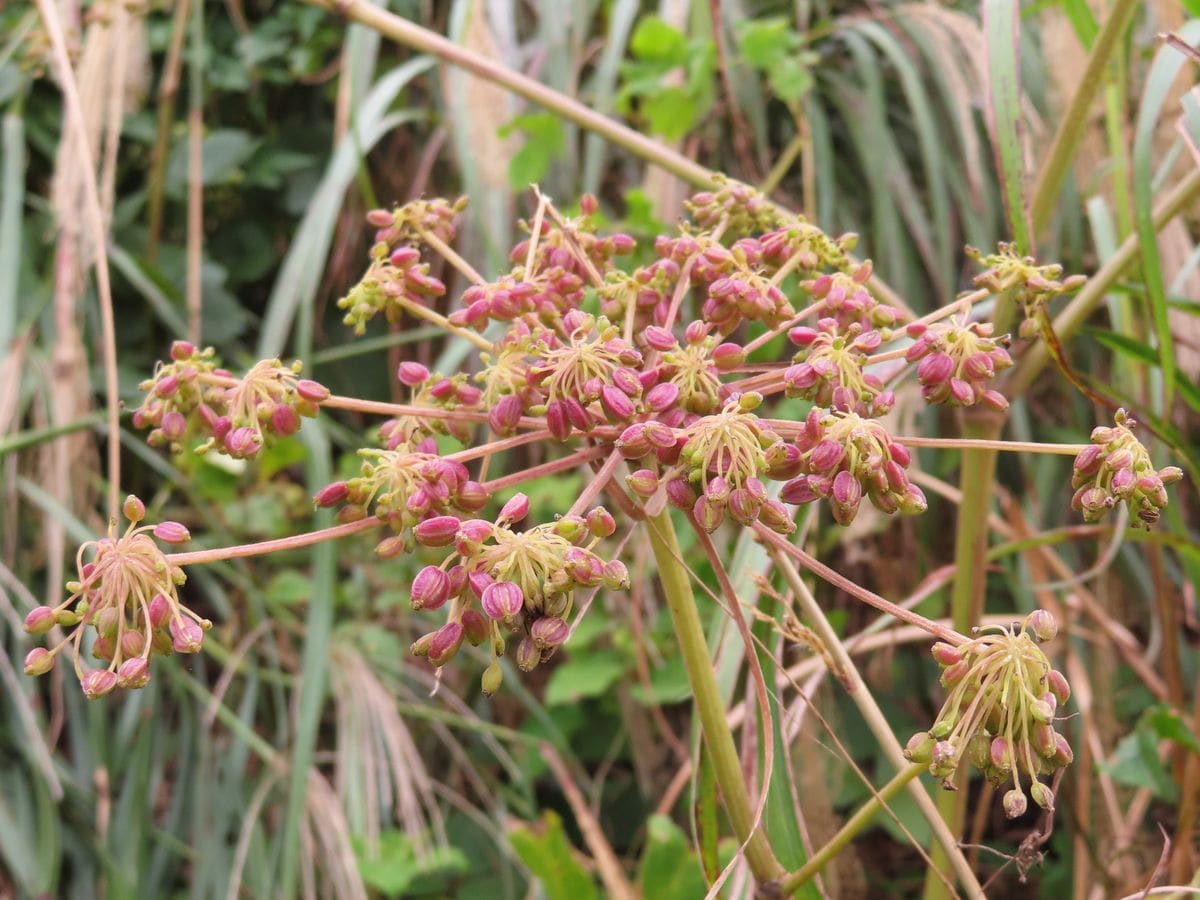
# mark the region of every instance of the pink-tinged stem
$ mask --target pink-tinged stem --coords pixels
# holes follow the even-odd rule
[[[581,515],[610,481],[618,465],[622,462],[623,458],[619,451],[612,450],[602,466],[588,483],[585,489],[572,505],[567,515]]]
[[[933,438],[921,436],[894,435],[893,440],[911,448],[926,448],[956,450],[973,450],[978,449],[1024,453],[1039,453],[1055,455],[1076,456],[1090,445],[1084,444],[1049,443],[978,439]],[[778,419],[765,419],[763,423],[782,435],[798,435],[803,427],[803,423]]]
[[[807,569],[846,593],[898,619],[921,628],[930,634],[955,645],[966,643],[970,639],[939,623],[895,604],[853,582],[763,526],[755,524],[754,528],[760,540],[789,555]]]
[[[548,475],[571,469],[609,452],[608,448],[600,446],[586,449],[566,457],[545,463],[485,482],[482,486],[491,493]]]
[[[448,454],[444,458],[448,460],[461,463],[491,455],[521,446],[544,441],[551,436],[548,430],[529,432]]]
[[[744,350],[747,356],[764,345],[777,336],[786,332],[820,310],[825,305],[823,300],[808,306],[783,323],[754,339],[744,346]]]
[[[166,559],[174,565],[181,567],[225,560],[263,555],[286,550],[298,549],[325,541],[344,537],[384,525],[383,521],[373,515],[357,521],[288,537],[241,545],[206,550],[167,554]]]

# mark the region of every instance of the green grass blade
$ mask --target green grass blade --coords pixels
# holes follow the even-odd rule
[[[1012,238],[1022,253],[1030,253],[1032,248],[1025,177],[1019,60],[1019,3],[1015,0],[986,0],[983,4],[983,20],[986,43],[989,83],[987,114]]]
[[[24,120],[18,113],[8,113],[3,116],[0,139],[0,353],[5,352],[15,335],[18,303],[18,282],[20,270],[22,231],[21,215],[24,203],[26,158]]]
[[[1170,325],[1161,261],[1153,219],[1153,155],[1157,123],[1174,81],[1182,66],[1191,63],[1184,55],[1168,46],[1159,50],[1148,74],[1135,127],[1133,153],[1133,176],[1135,227],[1140,240],[1140,254],[1150,316],[1157,339],[1163,378],[1162,413],[1169,412],[1176,386],[1177,368],[1173,337]],[[1195,43],[1200,37],[1200,21],[1192,21],[1178,31],[1179,36],[1188,43]]]

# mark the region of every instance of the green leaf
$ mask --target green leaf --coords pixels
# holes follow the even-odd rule
[[[553,160],[563,152],[566,141],[565,132],[559,118],[550,113],[533,113],[518,116],[500,128],[498,133],[503,137],[519,131],[527,137],[525,143],[513,156],[509,164],[508,175],[510,186],[517,190],[523,190],[544,179]]]
[[[369,854],[362,838],[352,838],[359,872],[367,885],[390,898],[400,897],[409,893],[418,879],[444,879],[448,876],[467,873],[470,867],[464,854],[455,847],[435,848],[418,857],[406,835],[400,831],[391,828],[381,834],[374,852]]]
[[[800,37],[791,27],[789,21],[781,16],[768,18],[744,20],[737,31],[737,41],[740,52],[746,63],[756,68],[767,70],[777,65],[800,45]]]
[[[649,121],[651,131],[670,140],[678,140],[687,134],[698,121],[699,106],[695,99],[681,87],[665,87],[642,99],[641,111]]]
[[[1172,741],[1196,753],[1200,753],[1200,742],[1185,720],[1181,717],[1179,713],[1164,704],[1159,704],[1144,712],[1143,718],[1147,724],[1160,738]]]
[[[575,858],[571,844],[566,839],[559,815],[547,810],[543,815],[540,829],[536,830],[528,826],[520,826],[509,831],[509,838],[514,850],[532,874],[540,880],[548,900],[592,900],[599,895],[591,878]]]
[[[812,88],[814,80],[806,62],[800,56],[787,56],[778,60],[768,72],[768,81],[775,94],[782,100],[789,103],[799,102]]]
[[[639,60],[656,62],[673,66],[684,65],[688,54],[685,36],[678,30],[657,16],[651,15],[642,19],[636,27],[630,41],[631,52]]]
[[[310,598],[312,591],[312,584],[307,575],[294,569],[285,569],[274,576],[268,583],[264,591],[264,598],[268,604],[288,605],[305,602]]]
[[[599,651],[575,655],[554,670],[546,686],[544,702],[547,706],[574,703],[582,699],[598,696],[608,691],[627,669],[627,663],[613,652]]]
[[[1020,19],[1018,0],[986,0],[983,4],[983,22],[986,41],[989,89],[988,102],[988,123],[999,164],[1002,190],[1012,238],[1022,253],[1032,252],[1022,146],[1023,121],[1018,61]]]
[[[692,692],[683,661],[682,656],[677,654],[666,661],[664,665],[656,667],[650,674],[649,689],[639,683],[632,688],[633,697],[645,705],[657,705],[681,702],[689,698]]]
[[[1119,742],[1110,762],[1101,763],[1100,768],[1108,773],[1115,781],[1128,786],[1148,789],[1160,799],[1172,800],[1176,792],[1175,787],[1157,754],[1157,740],[1153,730],[1139,722],[1139,727]]]
[[[682,830],[666,816],[654,815],[647,821],[647,841],[640,868],[639,881],[643,896],[664,900],[692,900],[705,894],[707,887],[698,859],[692,851]]]

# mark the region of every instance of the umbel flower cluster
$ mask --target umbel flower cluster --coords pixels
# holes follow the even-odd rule
[[[32,635],[51,635],[52,647],[35,647],[25,656],[25,673],[38,676],[49,672],[62,652],[70,654],[85,694],[92,698],[108,694],[117,687],[140,688],[149,682],[151,656],[198,652],[211,623],[183,605],[177,591],[186,581],[185,573],[166,556],[155,541],[176,545],[190,540],[188,529],[178,522],[166,521],[153,525],[142,525],[147,510],[141,500],[131,494],[122,505],[129,526],[120,534],[115,520],[110,523],[108,536],[82,545],[77,556],[77,578],[66,585],[70,596],[56,607],[38,606],[27,615],[24,628]],[[83,639],[91,631],[90,656],[100,663],[96,668],[84,662]]]
[[[916,733],[908,742],[905,755],[912,761],[929,765],[929,771],[949,789],[954,789],[954,778],[964,758],[998,787],[1010,783],[1014,786],[1002,796],[1003,807],[1008,818],[1020,817],[1027,809],[1026,789],[1036,804],[1044,809],[1053,809],[1053,791],[1038,778],[1051,775],[1071,762],[1074,755],[1065,737],[1054,728],[1060,706],[1068,701],[1071,691],[1063,674],[1052,668],[1038,642],[1053,640],[1058,627],[1051,613],[1038,609],[1016,627],[982,628],[974,639],[958,647],[941,641],[933,645],[932,656],[942,669],[941,684],[951,692],[930,731]]]
[[[278,359],[259,361],[240,377],[220,367],[212,351],[178,341],[142,387],[146,396],[133,417],[152,445],[177,453],[209,452],[250,459],[324,407],[381,416],[377,442],[358,451],[358,473],[320,489],[314,503],[336,510],[340,524],[305,541],[371,532],[379,558],[416,554],[424,563],[409,588],[413,609],[438,619],[411,646],[415,656],[441,667],[470,645],[485,659],[484,691],[500,687],[500,655],[511,651],[524,671],[544,663],[567,639],[593,591],[624,589],[630,575],[605,542],[674,506],[703,533],[732,527],[785,536],[796,530],[797,508],[819,503],[840,526],[853,522],[867,500],[880,513],[914,515],[926,510],[913,454],[885,419],[905,378],[915,379],[927,404],[1004,409],[1002,376],[1011,363],[1008,338],[971,316],[972,303],[995,292],[1038,304],[1079,284],[1006,249],[981,259],[980,289],[918,320],[873,288],[871,264],[850,259],[854,235],[832,238],[798,216],[786,215],[747,186],[725,181],[689,202],[690,220],[641,247],[628,233],[601,234],[596,199],[585,196],[576,215],[563,215],[542,195],[506,270],[486,280],[453,250],[463,201],[422,200],[367,215],[376,232],[366,273],[339,303],[349,327],[362,334],[376,321],[435,323],[480,352],[458,371],[444,375],[408,359],[394,373],[408,402],[391,404],[339,397]],[[109,664],[80,674],[89,696],[143,684],[152,653],[197,650],[208,623],[182,606],[177,590],[184,574],[154,542],[184,539],[182,525],[140,526],[142,506],[129,501],[129,530],[86,545],[67,602],[30,614],[30,632],[75,629],[51,648],[32,651],[26,669],[44,672],[65,645]],[[913,747],[944,777],[987,736],[998,749],[989,774],[1034,779],[1069,753],[1049,728],[1058,677],[1030,637],[1028,627],[936,649],[953,693],[926,746]],[[1099,429],[1075,464],[1076,505],[1090,521],[1123,499],[1142,523],[1152,522],[1178,469],[1154,470],[1123,412],[1113,428]],[[575,503],[533,522],[526,495],[511,491],[534,479],[582,468],[590,473]],[[769,419],[765,404],[780,393],[809,404],[799,415]]]

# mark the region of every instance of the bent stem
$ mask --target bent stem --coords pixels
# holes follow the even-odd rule
[[[785,555],[778,543],[768,550],[775,565],[783,575],[808,620],[828,653],[851,698],[891,764],[902,775],[910,765],[882,710],[867,687],[848,652],[793,563]],[[950,864],[968,896],[974,898],[986,896],[958,844],[957,837],[947,826],[933,800],[920,782],[909,778],[906,783],[908,791],[931,828],[936,844],[931,851],[941,851],[943,859],[948,855]],[[949,887],[948,879],[939,869],[930,867],[930,876],[939,886]],[[784,547],[792,547],[785,541],[780,541]]]
[[[925,766],[914,763],[898,772],[887,784],[877,792],[843,825],[841,829],[800,868],[784,877],[781,884],[784,895],[791,895],[817,875],[835,857],[870,823],[878,812],[897,794],[925,770]]]
[[[681,553],[669,510],[665,510],[647,520],[650,539],[664,593],[691,687],[705,745],[736,836],[745,846],[746,859],[757,881],[764,884],[776,881],[783,873],[763,829],[753,829],[754,819],[750,798],[732,733],[729,726],[688,574],[681,561]]]

